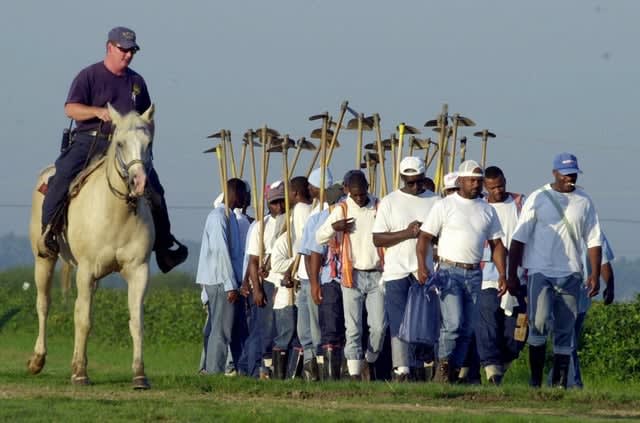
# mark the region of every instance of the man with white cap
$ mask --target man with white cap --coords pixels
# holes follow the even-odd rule
[[[316,231],[316,241],[320,244],[331,244],[330,248],[336,251],[340,258],[342,291],[346,331],[346,343],[344,351],[350,376],[355,380],[362,379],[367,380],[374,379],[374,365],[382,349],[386,327],[386,321],[384,313],[384,298],[380,285],[382,261],[380,252],[374,245],[372,239],[372,230],[377,210],[377,199],[368,194],[368,182],[361,171],[350,176],[348,184],[349,194],[348,198],[333,209],[326,221]],[[366,306],[369,331],[369,341],[364,355],[362,343],[363,307]]]
[[[570,357],[575,347],[574,329],[578,310],[578,298],[582,279],[582,258],[586,244],[591,270],[588,280],[590,298],[599,293],[602,252],[602,237],[597,213],[589,195],[576,185],[579,169],[576,156],[569,153],[562,153],[555,156],[553,163],[554,181],[533,192],[525,202],[512,238],[509,254],[509,281],[514,286],[518,284],[517,266],[521,265],[528,270],[529,326],[528,344],[532,387],[541,387],[543,377],[547,336],[549,331],[548,322],[552,321],[554,340],[554,357],[552,381],[553,386],[567,387]]]
[[[421,227],[416,250],[418,258],[418,279],[420,283],[425,283],[430,275],[424,259],[432,239],[438,236],[439,273],[441,270],[446,281],[439,291],[442,321],[438,350],[439,363],[436,372],[435,380],[444,383],[455,382],[457,378],[473,334],[473,323],[477,317],[477,298],[481,289],[482,273],[480,266],[484,244],[487,240],[491,248],[493,260],[499,273],[499,282],[501,286],[506,286],[505,250],[501,241],[502,231],[495,209],[480,198],[483,179],[483,171],[479,164],[471,159],[460,164],[458,171],[458,192],[446,197],[435,204]]]
[[[454,192],[458,191],[457,180],[458,176],[457,172],[452,172],[445,174],[444,179],[443,196],[447,196],[454,193]]]
[[[421,379],[425,371],[424,364],[433,365],[433,359],[425,363],[415,363],[413,348],[397,336],[402,322],[410,285],[417,282],[414,275],[418,269],[415,251],[421,224],[425,221],[432,207],[439,198],[433,192],[426,189],[427,181],[423,159],[409,155],[400,162],[400,173],[404,186],[384,197],[380,202],[373,227],[373,242],[375,246],[386,248],[383,273],[385,310],[390,329],[393,379],[399,381],[407,381],[411,367],[416,367],[416,376]],[[423,257],[427,267],[432,270],[433,266],[431,257]]]
[[[251,322],[249,333],[250,343],[259,338],[260,346],[260,351],[248,358],[249,362],[249,371],[255,375],[256,369],[256,363],[262,362],[259,373],[260,378],[270,378],[270,369],[272,365],[273,322],[274,316],[273,309],[276,302],[276,288],[282,279],[283,275],[269,270],[269,257],[274,242],[281,233],[284,226],[284,184],[281,180],[271,184],[266,194],[269,213],[264,219],[264,254],[265,262],[259,264],[260,244],[260,231],[255,229],[251,231],[247,240],[247,247],[246,252],[249,256],[248,272],[252,289]]]
[[[308,177],[308,189],[314,205],[305,219],[307,223],[301,227],[302,233],[296,246],[296,250],[302,257],[298,274],[300,286],[296,296],[296,304],[298,308],[297,330],[300,343],[303,349],[304,359],[304,374],[306,379],[315,381],[319,380],[319,373],[317,359],[318,352],[320,348],[321,338],[317,305],[313,300],[311,294],[311,287],[308,272],[309,253],[303,244],[303,239],[305,238],[306,226],[310,221],[311,216],[320,212],[319,201],[321,182],[321,169],[317,168]],[[325,191],[333,184],[333,177],[328,167],[325,172]]]

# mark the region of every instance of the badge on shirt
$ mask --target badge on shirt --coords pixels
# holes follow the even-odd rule
[[[137,97],[141,92],[141,87],[136,83],[134,83],[132,87],[131,97],[135,108],[136,103],[136,99]]]

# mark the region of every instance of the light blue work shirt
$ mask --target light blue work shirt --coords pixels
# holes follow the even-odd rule
[[[325,284],[333,281],[340,282],[341,268],[340,263],[337,257],[334,257],[335,265],[337,269],[337,277],[333,278],[331,276],[331,268],[328,262],[328,245],[317,244],[315,235],[317,230],[326,220],[329,216],[330,213],[328,209],[311,215],[308,219],[305,225],[300,245],[300,249],[299,253],[305,255],[309,255],[313,252],[320,254],[323,256],[322,266],[320,272],[320,283]]]
[[[223,284],[225,291],[229,291],[238,289],[241,281],[244,252],[244,245],[241,246],[239,228],[235,214],[230,212],[228,219],[225,215],[225,209],[223,205],[213,209],[209,214],[206,221],[203,233],[196,279],[196,284],[209,285]]]

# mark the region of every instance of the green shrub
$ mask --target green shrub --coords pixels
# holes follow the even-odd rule
[[[205,315],[200,300],[200,291],[191,278],[190,285],[183,285],[186,280],[185,274],[179,274],[174,281],[165,274],[157,287],[152,280],[145,299],[144,316],[145,332],[144,339],[146,344],[166,345],[187,342],[201,342],[201,333]],[[11,331],[32,332],[35,340],[37,332],[36,291],[33,281],[33,269],[21,268],[5,272],[0,272],[0,331]],[[102,342],[114,345],[130,346],[129,316],[126,290],[101,288],[96,291],[93,301],[91,342]],[[52,337],[60,336],[72,337],[74,332],[73,323],[73,304],[75,300],[75,292],[71,292],[66,302],[62,297],[57,275],[52,290],[52,298],[48,322],[48,335]],[[26,282],[31,285],[25,291],[22,285]]]
[[[612,377],[622,380],[640,380],[640,294],[633,302],[625,303],[616,303],[606,306],[599,302],[594,303],[587,315],[579,353],[582,367],[595,376]]]

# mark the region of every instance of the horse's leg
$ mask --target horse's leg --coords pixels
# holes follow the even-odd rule
[[[41,258],[36,253],[35,258],[34,274],[37,291],[37,310],[39,326],[39,330],[33,353],[27,364],[28,370],[33,374],[37,374],[44,368],[47,351],[46,336],[46,330],[47,320],[51,298],[51,289],[53,276],[57,259]]]
[[[74,346],[74,350],[72,362],[72,373],[71,380],[73,384],[82,385],[88,385],[90,382],[87,373],[87,345],[88,337],[91,327],[91,311],[93,292],[92,286],[94,281],[94,277],[88,268],[89,266],[83,263],[78,266],[76,277],[77,295],[75,306],[74,321],[75,327]]]
[[[149,270],[148,263],[144,263],[140,265],[132,268],[124,269],[122,273],[128,283],[128,303],[130,316],[129,325],[133,343],[133,360],[132,365],[133,375],[133,385],[134,389],[149,389],[150,387],[144,371],[143,350],[143,333],[144,329],[143,324],[143,307],[144,299],[149,278]]]

